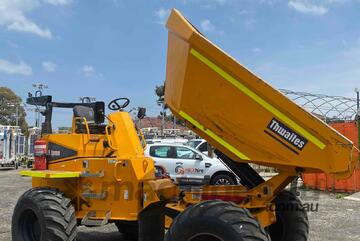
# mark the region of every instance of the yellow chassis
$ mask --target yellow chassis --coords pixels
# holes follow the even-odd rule
[[[199,190],[182,192],[168,179],[144,181],[143,192],[147,193],[143,208],[153,203],[159,202],[161,200],[167,200],[167,207],[176,211],[181,212],[188,206],[204,201],[203,197],[210,197],[213,199],[220,199],[225,197],[228,200],[238,200],[237,204],[241,207],[249,209],[258,220],[264,228],[276,222],[275,210],[273,200],[277,195],[281,191],[290,183],[297,174],[296,172],[280,172],[279,174],[250,190],[242,186],[206,186]],[[79,187],[86,183],[86,178],[81,178],[81,172],[57,171],[52,171],[48,170],[42,171],[21,171],[21,175],[33,177],[33,187],[40,186],[48,186],[57,188],[73,199],[77,196],[77,218],[82,219],[86,213],[80,209],[82,199],[77,187]],[[97,207],[91,207],[97,211],[97,215],[94,219],[104,219],[108,211],[111,211],[111,220],[130,220],[137,221],[137,213],[135,212],[127,216],[123,213],[120,215],[116,215],[118,207],[112,206],[109,210]],[[169,227],[172,220],[168,217],[166,220],[166,226]],[[133,206],[122,200],[121,206]],[[99,203],[107,203],[110,201],[106,199]],[[68,187],[73,187],[71,192]],[[138,201],[133,199],[133,203]]]

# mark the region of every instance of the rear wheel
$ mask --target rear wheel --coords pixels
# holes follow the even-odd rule
[[[63,196],[63,194],[52,189],[42,188],[34,188],[24,193],[19,199],[16,205],[12,219],[12,241],[72,241],[76,239],[77,232],[76,223],[75,211],[69,199]]]
[[[217,174],[211,179],[210,184],[213,185],[235,185],[235,181],[231,175],[227,174]]]
[[[241,208],[230,202],[216,201],[206,201],[188,208],[182,213],[175,218],[169,230],[166,235],[165,241],[271,241],[269,236],[247,209]]]
[[[273,224],[269,227],[269,232],[271,236],[272,241],[307,241],[308,237],[309,229],[309,224],[307,214],[301,202],[298,197],[294,194],[288,191],[283,191],[277,196],[275,200],[276,208],[276,212],[277,222]]]
[[[139,236],[139,229],[138,222],[124,221],[116,221],[115,224],[117,227],[120,233],[121,233],[128,239],[133,241],[137,241]]]

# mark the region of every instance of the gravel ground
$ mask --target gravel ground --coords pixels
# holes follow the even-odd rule
[[[309,209],[309,217],[311,230],[310,233],[309,241],[360,241],[360,229],[358,225],[360,224],[360,202],[343,199],[341,195],[325,193],[309,190],[301,190],[301,197]],[[10,232],[12,212],[18,198],[21,194],[31,186],[31,179],[27,177],[20,177],[17,170],[0,170],[0,171],[0,209],[1,213],[0,220],[0,241],[7,241],[11,240],[11,236]],[[114,225],[109,225],[99,228],[91,228],[80,227],[77,241],[95,241],[99,240],[104,241],[128,241],[119,233]]]

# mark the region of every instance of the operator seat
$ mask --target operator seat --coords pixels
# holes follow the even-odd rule
[[[86,121],[89,123],[94,123],[95,121],[94,112],[93,108],[85,106],[82,106],[78,105],[73,108],[73,112],[75,117],[86,118]]]
[[[75,122],[75,133],[81,134],[85,134],[88,132],[87,131],[84,119],[85,118],[89,128],[90,134],[105,134],[105,127],[107,126],[101,123],[96,123],[94,109],[88,106],[76,105],[73,109],[73,113],[75,118],[77,118]]]

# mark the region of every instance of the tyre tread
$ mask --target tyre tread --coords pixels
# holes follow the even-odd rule
[[[182,225],[193,218],[201,216],[214,218],[215,217],[224,223],[230,224],[239,234],[244,241],[271,241],[270,237],[265,230],[261,226],[257,220],[253,217],[249,210],[236,206],[234,203],[214,200],[208,200],[195,205],[188,208],[182,213],[177,216],[174,220],[172,225],[167,233],[165,241],[171,241],[176,240],[175,238],[178,227]]]
[[[71,200],[65,197],[63,193],[60,192],[55,189],[42,187],[40,188],[34,188],[27,191],[21,196],[18,202],[19,204],[24,198],[28,198],[34,200],[39,206],[42,210],[46,225],[45,230],[47,241],[75,241],[77,234],[77,228],[76,221],[75,210],[71,203]],[[16,212],[17,205],[15,209]]]
[[[272,241],[305,241],[308,239],[309,229],[309,222],[307,213],[300,199],[293,193],[289,191],[282,191],[274,200],[276,205],[287,205],[291,206],[292,210],[296,211],[282,211],[276,208],[277,216],[280,215],[287,218],[287,227],[293,230],[287,231],[285,237],[283,237],[283,240],[275,240],[275,238],[272,234],[273,237]],[[272,230],[270,225],[270,231],[275,232],[279,232],[276,227],[276,224],[271,225],[275,228]]]

